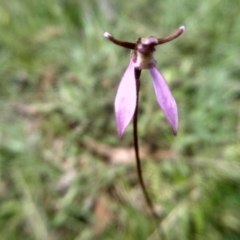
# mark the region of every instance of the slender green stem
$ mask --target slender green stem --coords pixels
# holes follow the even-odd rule
[[[133,128],[134,146],[136,159],[137,171],[138,176],[141,188],[145,198],[147,204],[153,216],[157,219],[158,219],[158,217],[154,209],[153,204],[150,197],[148,193],[143,179],[141,165],[139,153],[138,134],[138,106],[139,96],[140,84],[140,80],[141,70],[135,69],[136,88],[137,91],[136,107],[133,119]]]

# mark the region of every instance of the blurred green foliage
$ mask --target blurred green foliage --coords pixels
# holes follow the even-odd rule
[[[240,240],[240,82],[240,64],[239,55],[240,29],[239,0],[181,1],[151,1],[63,0],[48,1],[26,0],[0,0],[0,160],[0,225],[1,239],[73,240],[84,239],[144,239],[213,240]],[[118,38],[127,41],[134,41],[139,37],[154,36],[163,37],[175,31],[182,25],[186,25],[186,31],[179,39],[158,48],[155,55],[159,68],[169,83],[179,107],[180,119],[179,133],[176,138],[172,136],[170,128],[156,102],[149,74],[143,72],[141,89],[139,129],[143,160],[144,177],[149,191],[161,217],[158,227],[148,213],[138,184],[132,150],[132,135],[130,126],[121,141],[117,137],[113,109],[114,96],[119,82],[129,60],[129,52],[114,45],[102,37],[104,32],[108,31]]]

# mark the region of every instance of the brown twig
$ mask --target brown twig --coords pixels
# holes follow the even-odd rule
[[[137,92],[136,107],[133,119],[133,128],[134,146],[135,154],[136,158],[137,172],[139,180],[140,185],[145,198],[147,204],[153,216],[158,220],[158,216],[154,209],[154,207],[150,197],[148,193],[143,179],[141,165],[139,153],[138,134],[138,127],[137,123],[138,119],[138,104],[139,96],[140,84],[140,80],[141,70],[135,69],[135,76]]]

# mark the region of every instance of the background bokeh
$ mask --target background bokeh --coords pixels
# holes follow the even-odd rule
[[[72,240],[105,239],[153,240],[160,238],[166,240],[240,240],[240,60],[239,56],[240,36],[240,0],[165,1],[147,0],[130,1],[84,0],[54,0],[50,1],[30,0],[0,0],[0,7],[0,239]],[[178,137],[174,137],[156,101],[150,77],[147,71],[142,72],[141,85],[139,126],[140,147],[145,181],[160,218],[158,226],[148,211],[137,179],[132,144],[132,129],[130,125],[120,141],[117,136],[113,105],[116,89],[129,61],[129,51],[113,44],[102,36],[106,30],[121,40],[134,41],[139,37],[155,36],[164,37],[177,30],[182,25],[186,25],[186,32],[175,41],[159,46],[155,54],[159,68],[169,83],[179,107],[180,121]]]

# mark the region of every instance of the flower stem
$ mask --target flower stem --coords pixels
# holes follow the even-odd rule
[[[134,146],[136,161],[137,171],[138,177],[143,194],[144,194],[145,200],[153,216],[157,219],[158,219],[158,216],[154,209],[153,204],[150,197],[148,193],[143,179],[141,165],[139,153],[138,134],[138,123],[137,125],[138,117],[138,106],[139,96],[140,84],[140,80],[141,70],[135,69],[135,75],[137,95],[136,103],[136,107],[133,119],[133,132],[134,142]]]

